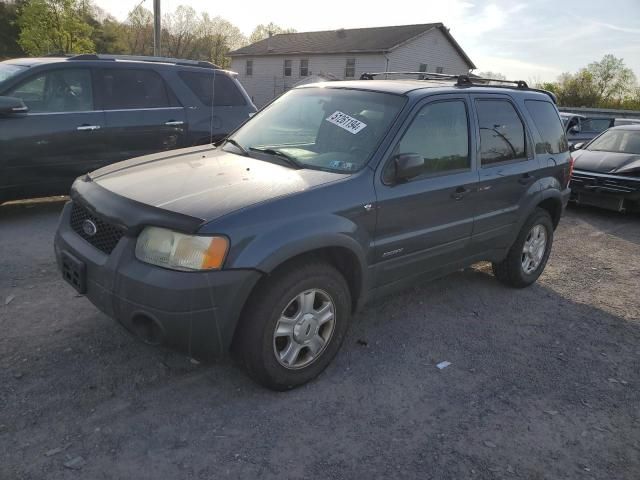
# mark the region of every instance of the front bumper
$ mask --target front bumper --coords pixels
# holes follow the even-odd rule
[[[181,272],[168,270],[141,262],[134,255],[136,237],[124,235],[109,255],[89,243],[72,229],[70,224],[71,206],[71,201],[63,209],[55,239],[55,251],[58,265],[62,270],[63,254],[82,262],[86,295],[97,308],[149,343],[160,343],[179,348],[196,358],[205,360],[225,353],[229,348],[243,305],[260,276],[257,270],[232,270],[208,272]]]
[[[640,177],[634,177],[588,171],[576,169],[573,173],[570,184],[571,192],[571,200],[579,204],[597,206],[613,210],[620,211],[637,208],[640,198]]]

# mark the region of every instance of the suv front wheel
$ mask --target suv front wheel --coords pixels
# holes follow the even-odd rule
[[[249,300],[236,333],[233,349],[252,378],[267,387],[276,390],[286,390],[303,384],[314,378],[326,368],[338,351],[347,331],[351,313],[351,298],[348,286],[343,276],[332,266],[320,261],[293,263],[265,279]]]
[[[517,238],[503,261],[492,264],[494,274],[499,281],[512,287],[521,288],[528,286],[535,282],[544,270],[552,248],[554,230],[551,218],[547,211],[537,207],[524,224]]]

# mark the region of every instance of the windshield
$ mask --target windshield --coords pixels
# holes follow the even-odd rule
[[[340,172],[353,172],[363,167],[374,152],[406,101],[405,97],[375,92],[333,88],[311,87],[289,91],[260,112],[231,137],[236,151],[252,152],[252,156],[265,154],[289,158],[291,164],[303,168],[312,168]]]
[[[589,144],[586,149],[592,151],[602,151],[618,153],[633,154],[640,154],[640,131],[632,130],[609,130]]]
[[[0,63],[0,84],[6,80],[7,80],[26,68],[28,67],[5,63]]]

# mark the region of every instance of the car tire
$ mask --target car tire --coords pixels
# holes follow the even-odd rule
[[[270,389],[281,391],[299,386],[313,379],[325,369],[337,353],[348,329],[351,316],[351,297],[349,288],[343,276],[332,265],[319,261],[293,262],[265,278],[248,300],[242,315],[232,346],[233,352],[253,379]]]
[[[552,247],[554,230],[551,218],[547,211],[537,207],[524,224],[504,260],[492,263],[492,269],[495,276],[500,282],[515,288],[524,288],[535,282],[544,270]],[[541,244],[544,237],[544,245]]]

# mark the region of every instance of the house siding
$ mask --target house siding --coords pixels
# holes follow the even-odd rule
[[[386,58],[380,54],[366,54],[360,55],[334,54],[332,55],[281,55],[249,57],[241,56],[232,59],[231,70],[238,73],[238,78],[255,104],[259,108],[286,91],[305,78],[300,76],[300,60],[307,59],[309,76],[320,74],[330,74],[339,79],[344,79],[346,62],[347,58],[356,58],[354,79],[358,79],[361,73],[375,71],[385,71]],[[284,76],[284,59],[292,59],[292,74],[289,78]],[[253,72],[252,76],[246,76],[246,60],[253,60]]]
[[[300,77],[300,59],[308,59],[309,76],[316,74],[330,74],[341,80],[344,79],[346,60],[351,57],[356,59],[354,79],[358,79],[362,73],[369,72],[400,71],[418,71],[420,63],[426,63],[428,72],[436,72],[436,67],[442,67],[444,73],[459,74],[468,72],[469,66],[443,33],[439,29],[434,28],[385,54],[362,54],[288,55],[238,56],[232,58],[231,69],[238,73],[238,78],[255,104],[259,108],[291,88],[306,77]],[[284,77],[284,59],[292,59],[292,76]],[[246,60],[253,60],[253,75],[246,76]]]
[[[426,64],[428,72],[435,74],[437,67],[442,67],[443,73],[454,74],[466,74],[469,70],[469,66],[443,33],[438,29],[433,29],[388,53],[389,63],[388,71],[418,71],[420,64]]]

